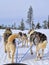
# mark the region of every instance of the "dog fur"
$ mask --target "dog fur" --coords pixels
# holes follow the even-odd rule
[[[6,29],[3,35],[4,39],[4,44],[5,54],[6,52],[6,47],[7,41],[9,36],[12,35],[12,32],[10,28],[6,28]]]
[[[13,34],[8,37],[8,41],[6,45],[6,49],[8,57],[11,58],[12,62],[13,64],[14,62],[14,56],[16,48],[16,44],[14,43],[13,42],[14,39],[19,37],[19,35],[17,34]],[[10,55],[11,52],[11,57]]]
[[[46,35],[36,31],[32,32],[33,31],[29,32],[30,36],[30,46],[32,46],[32,44],[36,46],[36,51],[37,59],[40,58],[42,58],[44,53],[44,49],[46,48],[47,43],[47,39]],[[39,53],[40,49],[42,50],[42,54]],[[32,53],[32,47],[30,50],[32,55],[33,51]],[[31,33],[31,34],[30,35],[30,33]]]
[[[21,41],[22,39],[22,48],[26,43],[28,48],[28,38],[26,34],[26,33],[19,32],[19,37]]]

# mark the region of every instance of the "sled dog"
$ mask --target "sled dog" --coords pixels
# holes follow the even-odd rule
[[[4,39],[4,44],[5,54],[6,52],[6,47],[7,41],[9,36],[12,35],[12,32],[10,28],[6,28],[6,29],[3,35]]]
[[[19,37],[22,42],[22,48],[26,43],[27,45],[26,46],[28,47],[28,38],[26,33],[19,32]]]
[[[40,58],[41,59],[42,58],[44,53],[44,49],[46,48],[47,42],[47,36],[45,34],[35,31],[31,30],[29,33],[30,35],[30,46],[35,45],[36,47],[36,51],[37,59]],[[42,52],[42,53],[39,52],[41,48]],[[32,51],[32,47],[31,50],[31,55],[33,52]]]
[[[18,38],[20,36],[17,34],[13,34],[9,36],[8,39],[6,46],[6,49],[8,57],[11,58],[12,62],[11,60],[12,64],[14,61],[14,56],[16,48],[16,44],[14,43],[13,43],[15,38]]]

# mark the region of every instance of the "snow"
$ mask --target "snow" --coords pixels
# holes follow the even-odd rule
[[[49,65],[49,60],[46,59],[46,60],[35,61],[32,59],[22,62],[25,63],[28,65]]]
[[[44,53],[43,59],[38,61],[35,61],[36,55],[35,51],[36,53],[36,48],[37,47],[33,46],[32,50],[33,48],[33,53],[35,54],[31,55],[29,50],[29,52],[28,52],[22,60],[21,63],[24,63],[28,65],[39,65],[37,64],[42,65],[49,65],[49,29],[40,29],[36,30],[36,31],[44,33],[47,37],[48,42],[45,50]],[[0,29],[0,65],[2,65],[6,63],[10,63],[11,62],[7,57],[7,55],[4,51],[4,47],[3,34],[5,30]],[[27,51],[30,47],[27,48],[25,47],[22,48],[21,45],[21,43],[18,48],[18,57],[17,61],[20,62],[18,61],[22,59],[21,58]],[[28,33],[28,30],[23,31],[19,30],[12,30],[13,34],[16,33],[20,32],[20,31],[24,33]],[[15,54],[15,62],[16,60],[16,52]],[[16,50],[17,50],[17,49],[16,48]]]

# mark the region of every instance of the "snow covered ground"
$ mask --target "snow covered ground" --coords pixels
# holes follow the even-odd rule
[[[23,54],[25,54],[30,47],[26,48],[26,47],[21,48],[20,46],[22,45],[19,45],[18,52],[18,57],[17,62],[18,62],[21,61],[22,64],[23,63],[30,65],[39,65],[37,64],[42,65],[49,65],[49,29],[37,29],[39,30],[35,30],[43,33],[47,36],[48,43],[47,44],[46,50],[45,48],[43,59],[39,61],[35,61],[34,59],[36,58],[35,49],[36,49],[34,45],[33,49],[32,47],[34,54],[32,55],[31,56],[30,51],[26,54],[22,60],[22,61],[21,60],[21,58],[19,58],[23,56]],[[6,63],[10,63],[9,58],[8,60],[7,55],[4,51],[4,44],[3,37],[2,37],[5,30],[0,30],[0,65],[2,65]],[[17,33],[21,30],[12,30],[13,33]],[[21,32],[28,33],[28,30],[26,30],[24,31]],[[16,52],[15,54],[15,62],[16,60]]]

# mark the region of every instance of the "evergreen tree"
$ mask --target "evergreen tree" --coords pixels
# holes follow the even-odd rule
[[[16,25],[15,21],[13,25],[14,29],[16,29]]]
[[[14,25],[13,27],[13,23],[11,27],[13,30]]]
[[[45,21],[47,20],[43,21],[43,28],[46,29],[47,29],[47,21]]]
[[[41,27],[40,23],[38,22],[36,26],[37,29],[40,29]]]
[[[48,17],[47,27],[49,30],[49,15]]]
[[[48,30],[49,28],[49,22],[48,20],[47,24]]]
[[[1,24],[0,26],[0,30],[2,28]]]
[[[33,15],[33,10],[31,5],[28,11],[27,20],[28,25],[29,23],[30,29],[32,29],[32,25]]]
[[[35,29],[35,25],[32,21],[32,29]]]
[[[25,29],[24,20],[22,19],[20,24],[18,28],[18,29],[23,30]]]

